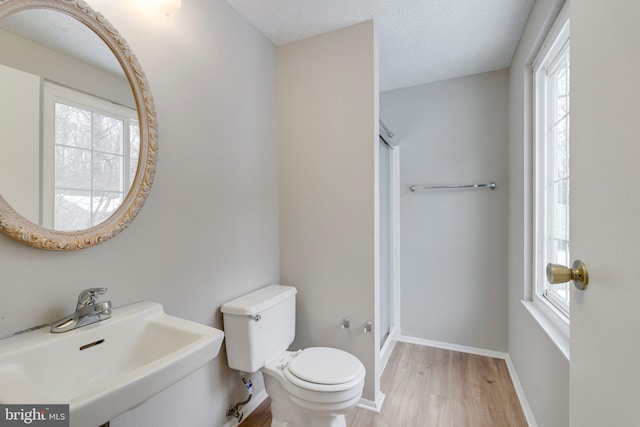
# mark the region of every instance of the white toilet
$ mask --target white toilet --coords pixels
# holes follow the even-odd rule
[[[355,356],[338,349],[323,347],[314,347],[292,352],[286,350],[295,337],[295,287],[270,285],[222,305],[225,334],[225,343],[229,367],[249,374],[259,370],[263,373],[266,392],[271,397],[272,427],[346,427],[345,414],[355,406],[361,397],[364,385],[365,367]]]

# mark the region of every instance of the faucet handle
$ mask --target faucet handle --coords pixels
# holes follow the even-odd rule
[[[98,299],[98,295],[106,294],[107,288],[90,288],[84,290],[79,294],[77,306],[79,307],[87,305],[91,305],[95,304],[96,300]]]

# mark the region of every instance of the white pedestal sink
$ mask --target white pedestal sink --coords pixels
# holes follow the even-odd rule
[[[96,427],[141,403],[202,366],[218,355],[224,335],[220,330],[190,321],[167,315],[159,303],[143,302],[114,309],[110,319],[60,334],[50,333],[48,327],[0,340],[0,404],[70,404],[70,427]]]

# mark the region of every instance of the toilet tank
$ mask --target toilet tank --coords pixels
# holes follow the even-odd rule
[[[255,372],[287,350],[295,336],[295,300],[296,288],[287,286],[275,285],[270,285],[226,303],[222,307],[225,336],[225,344],[229,368],[249,373]]]

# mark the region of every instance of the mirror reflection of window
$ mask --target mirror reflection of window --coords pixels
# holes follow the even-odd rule
[[[139,152],[139,134],[136,111],[83,93],[46,82],[44,86],[43,183],[43,224],[61,231],[69,231],[85,229],[95,226],[112,215],[122,203],[127,194],[135,175]],[[52,170],[46,170],[50,164]]]
[[[139,124],[137,119],[129,121],[129,139],[130,143],[129,148],[129,188],[135,180],[136,173],[137,174],[139,158],[140,148],[140,133]]]

